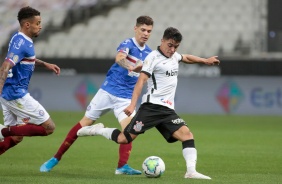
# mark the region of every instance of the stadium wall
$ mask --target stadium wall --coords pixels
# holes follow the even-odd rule
[[[266,59],[262,58],[258,59],[238,59],[220,58],[221,62],[220,66],[213,67],[211,71],[208,66],[203,65],[199,65],[195,68],[196,65],[187,65],[183,64],[180,68],[181,73],[187,73],[187,71],[192,72],[192,76],[204,76],[199,73],[204,72],[212,72],[214,76],[231,76],[282,76],[282,59]],[[63,72],[66,71],[70,72],[72,74],[105,74],[114,62],[114,59],[73,59],[39,58],[48,62],[55,63],[60,66]],[[48,72],[44,69],[37,68],[35,72],[43,73]],[[186,71],[181,71],[184,67]]]
[[[178,86],[175,105],[177,112],[181,113],[202,114],[250,114],[261,115],[282,115],[282,76],[270,76],[266,77],[258,76],[225,76],[208,78],[206,77],[181,77],[180,75]],[[29,90],[32,96],[40,102],[47,110],[56,111],[85,111],[88,104],[104,80],[105,74],[80,74],[73,76],[58,76],[47,74],[42,74],[35,73],[32,77]]]

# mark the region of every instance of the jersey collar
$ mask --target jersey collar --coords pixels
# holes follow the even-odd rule
[[[22,32],[19,31],[18,34],[21,35],[26,39],[32,43],[33,43],[33,40]]]
[[[161,54],[165,57],[168,58],[170,57],[165,56],[163,52],[160,50],[160,46],[158,46],[157,49],[160,53]]]
[[[142,47],[137,43],[139,42],[137,42],[135,37],[132,38],[134,44],[138,47],[139,50],[143,51],[145,48],[146,46],[145,43],[143,47]]]

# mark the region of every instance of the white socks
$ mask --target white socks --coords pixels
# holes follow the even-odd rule
[[[102,128],[98,130],[97,133],[98,134],[103,136],[107,139],[112,140],[112,138],[111,138],[113,131],[117,128]]]
[[[195,172],[196,170],[197,153],[197,150],[194,148],[186,148],[182,150],[184,159],[185,159],[187,168],[187,172],[190,173]]]

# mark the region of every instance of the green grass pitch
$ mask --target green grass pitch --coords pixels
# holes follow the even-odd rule
[[[139,176],[114,175],[114,171],[117,165],[118,155],[118,144],[99,136],[95,137],[83,137],[78,139],[64,156],[58,165],[49,173],[40,173],[39,170],[40,165],[52,156],[58,148],[72,126],[83,116],[84,112],[50,112],[51,116],[56,124],[56,130],[52,135],[45,137],[28,137],[24,138],[23,142],[9,150],[0,157],[0,184],[57,184],[61,183],[74,184],[122,184],[126,183],[139,184],[168,184],[181,183],[198,184],[202,183],[227,184],[275,184],[282,183],[282,116],[246,116],[224,115],[180,115],[188,124],[194,134],[198,153],[197,171],[210,176],[213,180],[189,180],[183,178],[186,168],[184,159],[182,155],[182,147],[180,142],[168,144],[157,131],[153,129],[140,136],[134,141],[129,164],[134,168],[141,170],[141,164],[146,157],[153,155],[160,156],[164,161],[166,165],[166,170],[164,174],[161,178],[153,179],[147,178],[143,175]],[[119,127],[117,121],[112,114],[108,114],[99,120],[109,127]]]

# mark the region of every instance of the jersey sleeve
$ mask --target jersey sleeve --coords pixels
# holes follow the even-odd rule
[[[145,59],[141,72],[145,73],[146,74],[150,77],[152,74],[154,70],[155,66],[157,62],[156,63],[155,58],[156,56],[154,54],[150,53]]]
[[[127,39],[125,40],[118,46],[117,51],[118,52],[122,52],[126,54],[127,56],[129,52],[132,45],[131,40],[129,39]]]
[[[183,57],[182,55],[176,52],[175,55],[178,61],[181,61]]]
[[[26,49],[24,45],[25,45],[25,40],[21,37],[13,37],[9,44],[9,47],[7,55],[5,59],[6,60],[10,61],[13,65],[15,65],[19,62],[25,57]]]

